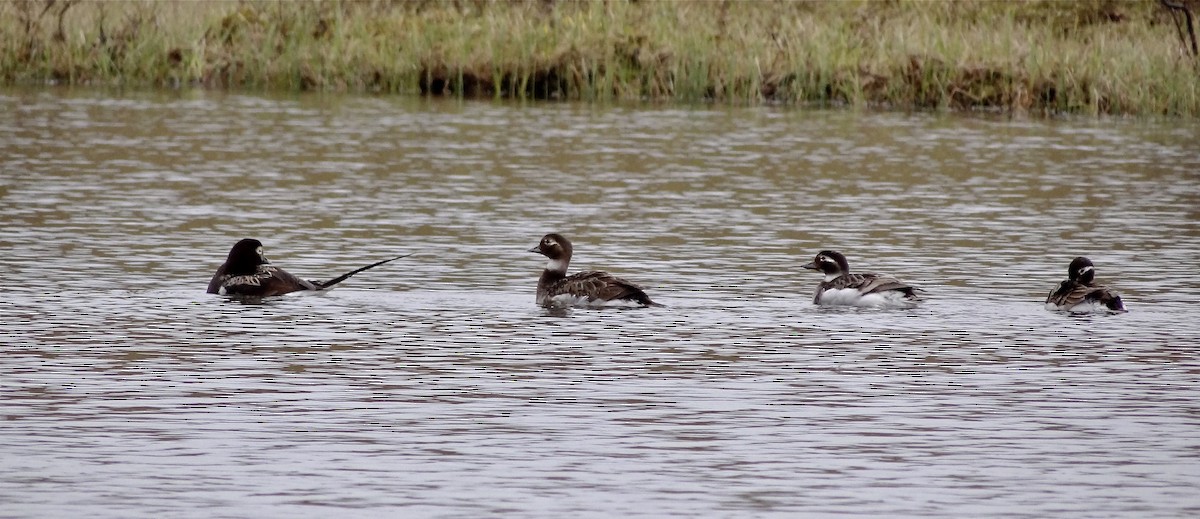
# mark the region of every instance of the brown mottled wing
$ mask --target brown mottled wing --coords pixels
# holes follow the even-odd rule
[[[239,276],[221,276],[217,288],[223,287],[227,295],[236,295],[265,297],[285,294],[298,291],[309,290],[317,290],[316,286],[281,269],[268,265],[260,265],[255,274]]]
[[[566,294],[588,298],[592,300],[612,301],[617,300],[630,300],[646,305],[654,304],[640,287],[628,281],[600,271],[589,271],[575,274],[561,280],[550,287],[549,292],[551,296]]]
[[[1086,297],[1090,300],[1094,300],[1100,302],[1110,310],[1117,311],[1126,311],[1122,300],[1118,294],[1107,286],[1092,285],[1093,291]]]
[[[894,290],[903,292],[908,297],[916,297],[915,288],[893,277],[874,274],[847,274],[836,279],[827,284],[825,289],[857,289],[863,294],[877,293]]]
[[[309,290],[316,290],[320,289],[311,282],[295,276],[288,272],[278,268],[272,267],[267,267],[271,272],[271,277],[264,282],[264,296],[279,295],[298,291]]]
[[[1064,280],[1053,290],[1051,291],[1046,300],[1046,304],[1053,304],[1059,307],[1065,307],[1068,303],[1068,298],[1073,297],[1072,295],[1076,288],[1087,288],[1070,280]],[[1071,306],[1082,302],[1082,292],[1078,298]]]
[[[1109,288],[1101,285],[1086,285],[1068,280],[1060,283],[1057,289],[1049,295],[1046,302],[1051,303],[1062,309],[1069,309],[1083,303],[1100,303],[1109,309],[1119,311],[1124,310],[1123,303],[1119,295]]]

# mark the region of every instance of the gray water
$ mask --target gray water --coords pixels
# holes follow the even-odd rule
[[[1200,123],[1174,120],[1021,119],[789,109],[490,103],[391,97],[9,89],[0,91],[0,274],[0,517],[602,517],[625,516],[1193,517],[1200,513]],[[644,285],[666,308],[549,311],[535,306],[533,291],[545,258],[526,251],[546,232],[562,232],[576,243],[572,269],[604,269]],[[275,264],[309,279],[325,279],[394,254],[418,254],[358,275],[329,292],[291,295],[251,304],[204,293],[205,285],[235,240],[258,237]],[[890,273],[924,288],[925,303],[913,310],[827,309],[810,304],[819,275],[799,268],[822,248],[844,251],[855,270]],[[1088,255],[1130,308],[1127,314],[1075,316],[1046,311],[1041,304],[1075,255]]]

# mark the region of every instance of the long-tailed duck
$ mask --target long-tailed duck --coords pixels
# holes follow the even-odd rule
[[[536,301],[538,305],[549,307],[554,306],[606,306],[614,303],[619,304],[642,306],[663,306],[652,301],[642,288],[628,281],[601,271],[586,271],[567,276],[566,272],[573,253],[572,243],[560,234],[552,233],[544,236],[536,247],[529,250],[548,257],[548,262],[538,282]]]
[[[1048,296],[1046,300],[1046,309],[1068,311],[1077,313],[1099,311],[1124,312],[1126,310],[1119,295],[1107,286],[1094,284],[1095,269],[1092,263],[1087,257],[1076,257],[1068,266],[1068,279],[1061,282]]]
[[[208,285],[207,292],[215,294],[260,297],[275,296],[303,290],[327,290],[355,274],[388,262],[411,255],[408,254],[380,261],[352,271],[327,281],[311,281],[302,279],[280,268],[271,265],[264,255],[261,242],[255,239],[242,239],[232,247],[226,260],[218,269]]]
[[[812,262],[803,266],[806,269],[819,270],[825,275],[824,279],[818,286],[812,302],[818,305],[836,305],[870,307],[890,307],[905,308],[914,306],[919,300],[915,293],[918,289],[890,276],[869,273],[851,274],[848,263],[844,255],[838,252],[826,250],[817,254]]]

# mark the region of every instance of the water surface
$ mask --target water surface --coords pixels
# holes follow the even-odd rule
[[[0,516],[13,517],[633,516],[1192,517],[1200,513],[1200,273],[1200,127],[1195,122],[1106,119],[1031,120],[779,109],[487,103],[389,97],[0,90],[0,268],[7,283],[0,295]],[[553,230],[575,241],[574,268],[603,268],[640,283],[667,308],[548,311],[533,305],[533,288],[544,259],[526,251]],[[259,237],[274,263],[307,278],[327,278],[394,254],[419,254],[358,275],[328,293],[290,295],[251,305],[203,293],[208,280],[235,240]],[[925,288],[926,303],[914,310],[817,309],[810,300],[820,276],[799,267],[825,247],[845,252],[855,270],[891,273]],[[1132,311],[1122,315],[1073,316],[1044,311],[1041,304],[1075,255],[1088,255]]]

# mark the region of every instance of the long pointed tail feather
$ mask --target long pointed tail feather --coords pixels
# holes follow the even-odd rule
[[[326,290],[358,273],[395,260],[411,256],[416,252],[407,254],[380,261],[354,270],[332,279],[324,282],[316,281],[312,281],[313,284],[317,286],[319,290]]]

